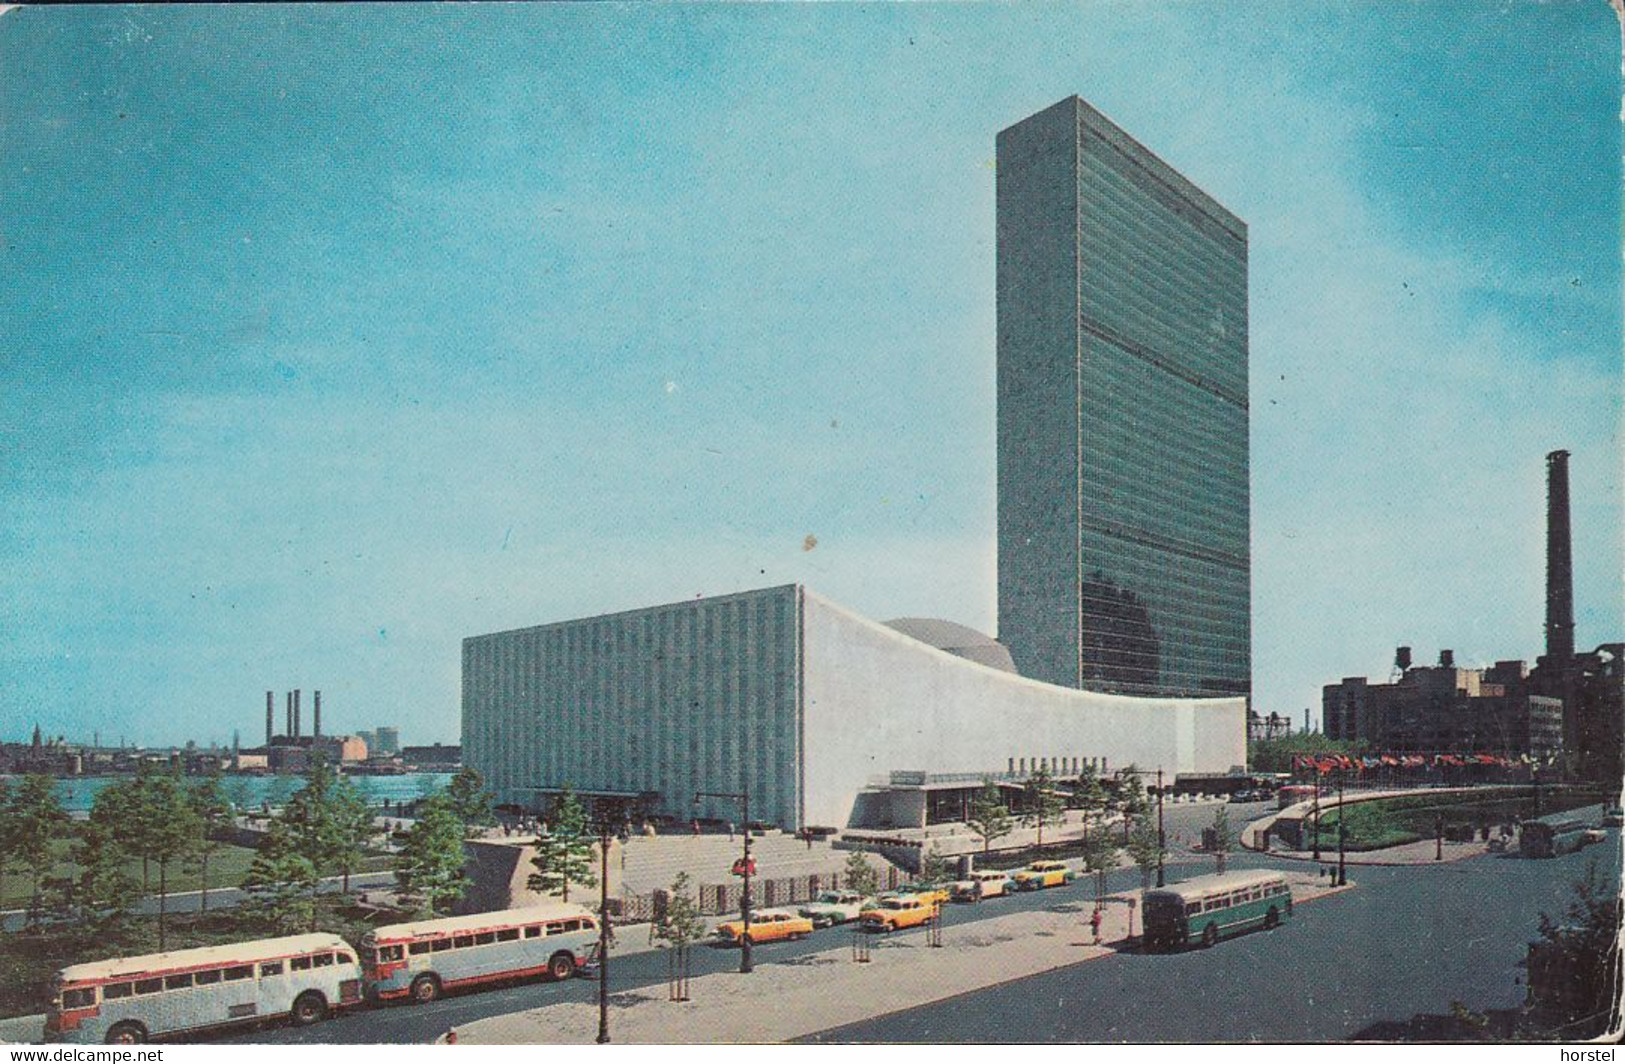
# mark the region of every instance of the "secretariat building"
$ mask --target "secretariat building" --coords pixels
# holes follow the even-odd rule
[[[997,365],[999,634],[1022,673],[1050,683],[1101,692],[1175,696],[1248,694],[1250,683],[1247,233],[1244,223],[1083,101],[1073,96],[1002,131],[997,140]]]
[[[1014,125],[998,136],[998,638],[938,618],[867,619],[801,585],[772,587],[470,637],[463,642],[463,755],[502,801],[535,810],[566,785],[581,793],[641,796],[657,814],[733,819],[737,806],[695,792],[750,792],[752,816],[788,829],[921,826],[953,807],[951,788],[977,788],[985,776],[1017,781],[1038,767],[1060,776],[1134,766],[1144,772],[1222,772],[1244,764],[1249,645],[1246,237],[1242,223],[1076,97]]]

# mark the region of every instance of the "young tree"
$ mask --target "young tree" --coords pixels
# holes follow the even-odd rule
[[[209,876],[209,863],[212,856],[222,850],[225,844],[220,837],[232,823],[233,810],[225,796],[220,775],[216,772],[192,785],[187,794],[199,828],[199,836],[193,852],[198,862],[201,888],[200,911],[208,912]]]
[[[138,837],[142,855],[157,865],[159,873],[159,908],[158,919],[159,951],[167,949],[167,872],[171,863],[184,858],[195,849],[202,834],[201,821],[178,774],[173,772],[154,773],[146,782],[141,798],[146,806],[143,812],[143,830]]]
[[[0,777],[0,898],[4,898],[5,878],[12,860],[13,852],[12,844],[14,827],[11,812],[11,805],[13,798],[13,789],[9,780]]]
[[[284,934],[309,929],[315,922],[314,896],[319,884],[319,874],[309,858],[298,852],[291,827],[280,817],[272,820],[244,881],[244,888],[250,899],[245,908],[276,933]]]
[[[444,913],[467,891],[468,879],[464,872],[466,853],[464,848],[465,826],[453,810],[446,794],[438,793],[423,801],[416,819],[407,832],[396,861],[395,873],[401,898],[423,913]]]
[[[1105,812],[1108,804],[1108,797],[1097,773],[1092,765],[1085,764],[1074,788],[1073,803],[1083,812],[1083,843],[1087,849],[1091,824]]]
[[[1107,873],[1116,867],[1119,848],[1109,832],[1101,831],[1094,836],[1085,850],[1084,861],[1086,871],[1094,873],[1096,880],[1096,905],[1102,904],[1105,896]]]
[[[1054,824],[1060,819],[1066,804],[1056,792],[1054,781],[1047,769],[1041,767],[1030,775],[1024,787],[1025,809],[1022,818],[1023,822],[1037,827],[1036,847],[1041,849],[1043,845],[1043,832],[1046,824]]]
[[[879,875],[866,858],[864,851],[853,851],[849,856],[843,868],[842,878],[846,888],[867,898],[879,892]]]
[[[339,777],[330,794],[333,847],[330,854],[333,868],[342,876],[342,892],[347,896],[350,891],[350,876],[365,858],[368,849],[379,830],[366,796],[348,777]]]
[[[983,841],[984,854],[990,852],[991,843],[1011,833],[1014,825],[1000,790],[990,779],[984,779],[983,787],[972,800],[967,827]]]
[[[129,854],[118,842],[108,827],[93,818],[81,825],[76,843],[74,861],[80,870],[68,899],[67,914],[85,938],[103,943],[121,941],[129,934],[129,918],[142,896],[140,884],[128,870]]]
[[[704,935],[705,925],[691,891],[691,883],[687,873],[678,873],[669,890],[665,910],[651,928],[653,939],[669,946],[673,951],[671,974],[675,1000],[687,1000],[687,991],[689,964],[689,947]]]
[[[1143,785],[1136,767],[1131,764],[1124,772],[1119,792],[1119,804],[1124,816],[1124,845],[1128,846],[1130,839],[1131,824],[1146,813],[1149,806]]]
[[[37,929],[41,912],[44,882],[57,859],[53,844],[67,836],[69,821],[55,794],[54,779],[43,775],[28,775],[13,792],[4,812],[9,853],[29,874],[31,886],[31,898],[27,918],[29,926]]]
[[[1526,961],[1529,1002],[1542,1017],[1565,1026],[1568,1036],[1588,1039],[1603,1033],[1611,1012],[1616,1018],[1621,989],[1622,961],[1620,939],[1622,904],[1619,894],[1604,882],[1593,859],[1588,865],[1584,878],[1573,884],[1574,897],[1561,920],[1541,912],[1538,925],[1539,939],[1532,943]]]
[[[537,838],[532,864],[537,870],[528,877],[528,889],[545,894],[559,893],[564,901],[569,901],[569,890],[572,883],[588,887],[595,886],[598,881],[592,870],[597,848],[585,810],[568,786],[553,804],[547,827]]]
[[[1142,873],[1142,891],[1150,890],[1151,880],[1159,864],[1163,851],[1155,825],[1147,817],[1136,818],[1126,850]]]
[[[1216,861],[1216,872],[1221,873],[1225,871],[1227,855],[1235,846],[1236,836],[1229,820],[1226,808],[1222,805],[1216,809],[1211,829],[1212,833],[1212,852]]]
[[[453,810],[466,825],[470,836],[477,835],[480,829],[496,824],[493,808],[494,798],[485,788],[483,778],[478,771],[470,767],[464,767],[453,777],[447,792]]]
[[[934,842],[929,850],[923,854],[918,879],[923,884],[939,884],[952,879],[948,860],[942,856]]]

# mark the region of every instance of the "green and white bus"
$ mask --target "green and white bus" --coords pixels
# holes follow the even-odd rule
[[[1222,936],[1257,927],[1272,929],[1292,915],[1293,901],[1289,884],[1282,873],[1271,871],[1243,871],[1200,877],[1145,892],[1143,898],[1144,929],[1148,947],[1167,948],[1198,943],[1205,947],[1214,945]]]

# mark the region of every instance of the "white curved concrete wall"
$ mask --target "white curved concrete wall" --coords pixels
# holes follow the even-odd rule
[[[1221,772],[1245,763],[1245,700],[1239,697],[1216,699],[1160,699],[1106,695],[1055,686],[1001,672],[932,648],[803,589],[803,716],[804,820],[813,825],[845,826],[856,794],[874,777],[905,768],[938,773],[999,771],[1013,758],[1107,758],[1112,769],[1134,764],[1147,770]]]

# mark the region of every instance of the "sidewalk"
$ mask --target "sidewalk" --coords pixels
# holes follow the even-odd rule
[[[1067,888],[1068,901],[1060,912],[1023,912],[955,926],[955,907],[946,907],[941,949],[928,947],[924,932],[913,931],[891,936],[870,936],[872,962],[860,964],[853,959],[850,931],[820,932],[834,948],[776,963],[768,959],[747,977],[731,971],[697,977],[691,982],[689,1002],[673,1004],[662,987],[612,993],[611,1033],[615,1042],[641,1044],[753,1043],[782,1042],[1107,955],[1126,943],[1130,911],[1125,901],[1138,891],[1110,895],[1102,929],[1104,945],[1094,946],[1087,923],[1094,896],[1086,883]],[[571,1001],[479,1021],[457,1029],[459,1044],[593,1043],[599,1019],[595,1003]],[[1353,887],[1327,888],[1305,873],[1289,873],[1298,904]]]
[[[1349,866],[1405,866],[1445,863],[1491,855],[1483,841],[1463,842],[1446,841],[1442,845],[1442,859],[1436,859],[1436,841],[1427,839],[1376,850],[1345,853],[1345,864]],[[1311,851],[1273,849],[1268,851],[1268,855],[1279,859],[1315,863]],[[1337,863],[1337,849],[1323,846],[1320,865],[1333,865]]]

